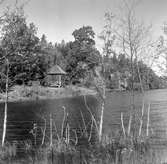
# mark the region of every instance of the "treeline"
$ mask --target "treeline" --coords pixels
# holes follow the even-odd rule
[[[113,89],[118,87],[118,81],[122,81],[122,87],[126,87],[123,89],[128,89],[128,90],[132,89],[132,87],[136,90],[141,90],[141,88],[142,86],[144,90],[151,89],[155,89],[162,88],[162,80],[156,75],[154,71],[141,61],[136,61],[135,59],[132,64],[134,68],[133,71],[133,78],[132,76],[132,72],[131,63],[130,59],[125,56],[125,54],[118,54],[114,53],[112,57],[105,56],[104,58],[105,68],[105,77],[107,85],[108,88],[112,88]],[[141,82],[140,80],[139,78],[141,78]]]
[[[6,11],[3,16],[1,22],[1,31],[0,54],[0,84],[1,91],[3,91],[6,83],[7,67],[9,68],[8,76],[9,78],[9,86],[27,84],[31,81],[39,81],[42,85],[46,85],[45,79],[47,75],[47,71],[53,66],[57,64],[67,72],[67,76],[65,76],[63,80],[65,84],[71,84],[81,83],[82,85],[91,86],[92,84],[92,77],[97,76],[94,70],[98,67],[102,67],[102,61],[103,62],[104,72],[104,77],[108,88],[113,88],[117,87],[118,80],[122,79],[126,77],[128,84],[127,89],[131,87],[132,80],[131,76],[131,60],[124,54],[117,54],[113,52],[109,55],[104,55],[104,62],[102,60],[102,56],[96,47],[95,40],[95,34],[91,26],[84,26],[75,30],[72,34],[75,40],[66,43],[63,41],[60,43],[54,43],[48,42],[46,37],[44,34],[40,39],[37,35],[37,27],[32,23],[28,24],[22,8],[18,8],[13,11]],[[139,73],[141,77],[142,82],[145,87],[150,89],[161,88],[162,84],[162,80],[154,73],[152,69],[148,67],[141,61],[133,61],[134,71],[134,75],[133,80],[135,83],[139,83]]]

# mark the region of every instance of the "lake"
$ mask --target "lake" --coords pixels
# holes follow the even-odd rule
[[[150,104],[150,133],[157,137],[161,138],[163,140],[167,139],[167,90],[163,89],[165,90],[153,90],[145,92],[143,97],[143,93],[137,93],[137,91],[134,95],[134,107],[137,112],[139,119],[141,115],[142,105],[144,101],[144,121],[148,121],[147,120],[148,105]],[[120,122],[121,115],[121,111],[124,115],[124,122],[126,126],[128,124],[130,112],[132,111],[131,107],[132,101],[132,97],[130,93],[128,92],[113,92],[111,93],[107,93],[107,97],[105,110],[104,115],[104,131],[109,133],[110,129],[112,132],[112,128],[114,128],[119,129],[117,128],[120,127],[121,120]],[[146,123],[147,122],[142,123],[145,125]],[[145,127],[144,130],[146,130]]]
[[[87,105],[92,112],[97,116],[99,105],[97,98],[90,96],[86,96],[86,105],[83,95],[78,97],[52,100],[47,100],[19,102],[13,102],[9,103],[8,115],[7,134],[7,140],[19,140],[32,139],[33,137],[30,132],[32,129],[35,122],[40,129],[43,126],[45,117],[47,120],[47,126],[49,130],[49,120],[50,114],[52,114],[53,120],[59,132],[61,128],[63,117],[63,113],[64,111],[62,107],[64,106],[68,112],[70,121],[71,128],[77,129],[83,126],[83,120],[80,113],[83,113],[86,124],[90,122],[90,114],[87,109]],[[146,91],[144,95],[140,93],[135,92],[134,97],[134,107],[137,112],[137,117],[140,118],[142,106],[142,102],[144,101],[144,120],[143,124],[142,135],[146,135],[147,111],[149,103],[150,105],[150,124],[149,133],[156,149],[166,149],[167,145],[167,90],[165,89],[163,90],[156,90]],[[130,92],[107,92],[107,96],[104,114],[104,133],[112,133],[117,131],[121,129],[121,123],[120,119],[122,111],[124,118],[125,129],[127,129],[129,118],[130,112],[133,110],[131,109],[132,99]],[[1,120],[0,118],[1,133],[2,135],[2,123],[4,104],[0,104],[0,112]],[[41,140],[37,141],[41,143]]]
[[[134,107],[138,114],[137,113],[137,118],[141,117],[142,104],[144,101],[144,118],[143,122],[142,135],[146,135],[147,114],[148,110],[148,106],[150,103],[150,123],[149,134],[151,137],[152,146],[160,155],[160,159],[161,157],[163,161],[167,161],[167,156],[166,158],[167,150],[167,97],[167,89],[164,89],[160,90],[154,90],[146,91],[143,97],[143,94],[139,93],[135,93],[134,100],[135,107]],[[118,131],[118,129],[121,129],[121,112],[123,113],[124,117],[125,130],[127,130],[128,123],[131,110],[132,98],[130,93],[126,92],[114,92],[110,93],[107,93],[107,97],[105,110],[104,115],[104,133],[110,133]],[[138,133],[139,129],[139,126],[135,129]]]
[[[77,132],[81,129],[83,129],[83,122],[90,123],[90,114],[86,107],[89,107],[90,112],[94,113],[94,116],[97,117],[98,109],[98,103],[97,99],[93,96],[78,96],[78,97],[47,100],[32,101],[18,102],[9,102],[8,107],[7,131],[7,139],[8,141],[19,140],[26,140],[28,139],[33,140],[33,136],[31,132],[34,126],[35,123],[39,132],[41,128],[44,128],[45,121],[46,119],[46,132],[49,137],[50,121],[50,114],[53,120],[53,132],[55,133],[59,132],[58,133],[60,136],[61,128],[64,116],[64,108],[66,112],[67,115],[68,112],[68,119],[70,123],[70,126],[71,130],[76,130]],[[0,129],[0,134],[2,134],[4,104],[0,103],[0,117],[1,115],[0,124],[1,128]],[[39,141],[37,142],[40,143],[41,141],[41,137],[37,137]],[[84,118],[84,122],[82,116],[82,114]]]

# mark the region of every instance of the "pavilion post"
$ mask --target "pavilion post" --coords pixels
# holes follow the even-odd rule
[[[61,87],[61,75],[59,75],[59,87]]]

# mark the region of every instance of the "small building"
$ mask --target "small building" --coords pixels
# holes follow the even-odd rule
[[[61,87],[62,85],[62,76],[67,74],[60,66],[56,65],[54,65],[48,72],[47,74],[49,78],[49,86],[56,87]]]

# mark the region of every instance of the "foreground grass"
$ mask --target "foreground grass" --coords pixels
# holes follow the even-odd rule
[[[151,148],[151,144],[149,138],[135,138],[131,136],[125,138],[121,134],[115,139],[107,135],[103,137],[102,142],[98,142],[91,144],[92,143],[77,145],[72,144],[66,142],[65,138],[58,139],[54,139],[52,147],[48,144],[43,146],[35,147],[31,144],[27,142],[24,143],[24,147],[22,144],[22,151],[23,152],[19,153],[19,143],[11,144],[6,144],[4,148],[0,147],[0,163],[7,164],[7,163],[16,164],[24,164],[22,163],[31,164],[31,163],[38,164],[48,164],[53,163],[57,164],[61,163],[70,164],[77,164],[81,163],[86,164],[160,164],[163,162],[157,152]]]

